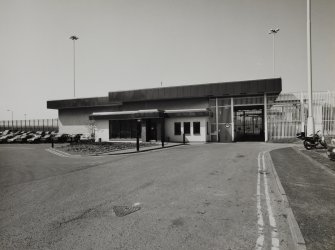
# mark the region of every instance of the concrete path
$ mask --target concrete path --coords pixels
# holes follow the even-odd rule
[[[287,221],[286,209],[282,202],[266,151],[284,146],[277,144],[255,143],[236,143],[232,144],[213,144],[191,145],[137,154],[113,156],[81,157],[77,158],[63,157],[47,152],[45,145],[16,145],[12,147],[0,144],[0,249],[272,249],[293,249],[293,243]],[[141,207],[125,217],[118,217],[115,211],[122,206]]]
[[[287,196],[289,202],[306,243],[306,247],[311,250],[326,249],[332,250],[335,249],[335,174],[330,172],[331,170],[324,167],[309,158],[298,149],[288,148],[271,151],[271,156],[277,172]]]

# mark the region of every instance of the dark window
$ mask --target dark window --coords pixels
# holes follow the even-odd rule
[[[200,122],[193,122],[193,134],[196,135],[200,135]]]
[[[209,123],[207,121],[206,128],[206,132],[208,136],[209,134]]]
[[[119,138],[125,139],[132,138],[136,138],[137,128],[137,121],[135,120],[112,120],[111,119],[109,129],[110,127],[110,139]],[[141,134],[141,130],[139,130],[140,135]]]
[[[174,134],[177,135],[181,135],[181,123],[179,122],[175,122],[174,125]]]
[[[184,122],[184,134],[190,134],[190,122]]]

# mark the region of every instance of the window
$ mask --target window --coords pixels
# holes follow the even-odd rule
[[[209,123],[207,121],[206,126],[206,132],[208,136],[209,134]]]
[[[174,134],[177,135],[181,135],[181,123],[179,122],[175,122],[174,125]]]
[[[111,120],[110,122],[109,120],[110,138],[110,139],[119,138],[125,139],[132,138],[136,138],[137,134],[137,121],[135,120]],[[141,136],[141,129],[139,129],[139,136]]]
[[[184,122],[184,134],[190,134],[190,122]]]
[[[200,135],[200,122],[193,122],[193,134],[196,135]]]

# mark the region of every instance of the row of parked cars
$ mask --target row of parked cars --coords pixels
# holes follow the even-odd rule
[[[49,143],[53,142],[58,143],[70,142],[89,141],[93,141],[93,138],[88,134],[67,134],[57,133],[54,131],[35,131],[37,132],[29,131],[16,131],[6,130],[1,132],[0,133],[0,143],[41,143],[39,142],[45,143]]]

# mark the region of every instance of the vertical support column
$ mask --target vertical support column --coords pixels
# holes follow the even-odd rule
[[[163,117],[161,120],[162,123],[161,128],[161,140],[162,146],[164,149],[165,137],[165,120]]]
[[[301,122],[301,131],[299,132],[305,132],[305,119],[304,104],[304,96],[302,91],[301,93],[300,104],[301,108],[300,106],[300,110],[301,118],[300,116]]]
[[[142,142],[146,142],[147,141],[146,138],[146,120],[142,120],[141,125],[141,136]]]
[[[267,113],[267,95],[268,94],[264,93],[264,130],[265,142],[269,141],[268,140],[268,128]]]
[[[136,123],[136,129],[137,127],[136,132],[136,147],[138,153],[139,151],[139,140],[140,132],[142,128],[141,124],[141,120],[139,118]]]
[[[232,142],[234,142],[234,101],[232,96],[231,99],[231,130],[232,138]]]
[[[157,119],[156,126],[156,133],[157,133],[156,137],[156,141],[161,141],[162,139],[162,119]]]
[[[216,98],[216,130],[217,142],[219,142],[219,133],[218,118],[218,98]]]

